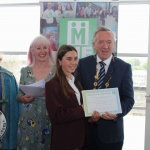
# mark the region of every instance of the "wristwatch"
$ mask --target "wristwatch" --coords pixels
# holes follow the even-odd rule
[[[118,114],[116,114],[116,118],[115,116],[114,121],[116,121],[118,117]]]

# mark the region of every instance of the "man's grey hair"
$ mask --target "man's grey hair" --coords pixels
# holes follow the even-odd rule
[[[102,31],[110,31],[112,34],[114,38],[115,43],[116,41],[116,35],[113,31],[108,28],[104,27],[99,27],[95,32],[93,37],[93,41],[91,42],[95,42],[97,33],[101,32]]]

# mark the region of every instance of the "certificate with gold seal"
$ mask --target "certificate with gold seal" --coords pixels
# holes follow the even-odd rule
[[[117,114],[122,113],[121,105],[120,103],[120,99],[119,95],[118,88],[108,88],[106,89],[89,90],[84,90],[82,91],[83,99],[84,108],[85,114],[86,117],[91,116],[94,110],[98,111],[101,114],[105,114],[103,113],[108,112],[113,114]]]

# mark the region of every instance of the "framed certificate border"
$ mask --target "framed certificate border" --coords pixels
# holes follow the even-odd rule
[[[87,116],[91,116],[94,110],[96,110],[101,114],[105,113],[106,111],[111,113],[113,114],[117,114],[122,113],[122,111],[120,103],[120,99],[118,91],[118,88],[109,88],[107,89],[88,90],[84,90],[82,91],[84,107],[85,114],[86,118]]]

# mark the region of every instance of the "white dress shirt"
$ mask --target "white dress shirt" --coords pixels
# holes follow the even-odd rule
[[[111,61],[112,57],[112,54],[109,58],[103,61],[105,63],[107,65],[104,66],[105,70],[105,74],[106,74]],[[97,63],[96,67],[97,71],[97,76],[99,72],[101,67],[100,66],[99,62],[101,62],[102,61],[98,56],[97,54],[96,58],[97,56]]]
[[[72,75],[71,77],[72,79],[67,78],[69,84],[73,89],[75,91],[76,97],[78,101],[79,105],[81,105],[80,100],[80,93],[78,89],[74,83],[75,79],[76,78]]]

